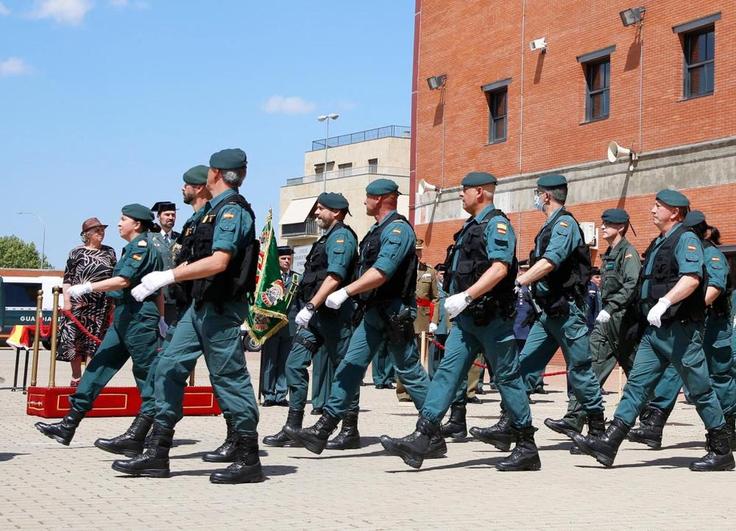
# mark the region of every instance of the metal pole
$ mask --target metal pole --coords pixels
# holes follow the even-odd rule
[[[420,353],[422,365],[426,368],[428,364],[427,361],[427,331],[421,331],[420,336],[420,345],[421,349]]]
[[[38,359],[40,336],[40,329],[42,317],[43,290],[39,290],[37,296],[37,304],[35,322],[35,330],[33,346],[32,368],[31,373],[31,387],[36,386],[37,382],[38,364]]]
[[[323,192],[326,192],[327,171],[328,157],[328,149],[329,129],[330,119],[328,114],[326,121],[325,119],[326,125],[325,150],[324,164],[323,175]]]
[[[49,373],[49,387],[55,387],[56,356],[57,350],[58,315],[59,298],[62,288],[58,286],[52,287],[53,301],[52,313],[51,332],[50,366]]]
[[[195,372],[196,368],[197,367],[193,368],[190,374],[189,382],[189,386],[192,387],[195,385]]]

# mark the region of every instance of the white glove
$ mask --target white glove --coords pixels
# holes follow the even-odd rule
[[[447,297],[445,301],[445,309],[448,315],[448,319],[452,319],[461,313],[468,306],[467,297],[468,295],[466,291],[461,293],[457,294]]]
[[[432,323],[429,324],[429,332],[433,334],[435,333],[438,327],[438,325],[437,324],[432,322]]]
[[[595,320],[598,322],[602,323],[606,323],[611,320],[611,315],[606,311],[605,310],[601,310],[597,316]]]
[[[69,288],[67,292],[72,299],[76,299],[81,297],[84,295],[92,292],[92,282],[85,282],[85,283],[74,285]]]
[[[341,289],[334,292],[329,295],[326,300],[325,304],[328,308],[335,309],[340,308],[343,303],[349,298],[349,296],[345,288],[341,288]]]
[[[657,303],[649,312],[647,316],[647,320],[652,326],[659,327],[661,326],[661,318],[662,316],[672,304],[666,297],[661,297]]]
[[[302,308],[295,317],[295,321],[298,326],[307,327],[310,321],[314,314],[314,310],[311,310],[306,308]]]
[[[522,285],[518,281],[515,281],[514,290],[514,294],[518,297],[522,289]]]
[[[154,271],[144,276],[139,285],[134,288],[131,292],[136,301],[140,302],[161,288],[174,282],[175,280],[173,270],[170,269],[165,271]]]
[[[158,327],[159,334],[162,338],[166,338],[166,336],[168,332],[169,327],[165,320],[163,316],[161,316],[159,320]]]

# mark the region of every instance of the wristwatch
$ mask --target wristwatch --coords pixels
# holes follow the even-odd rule
[[[306,303],[305,308],[309,311],[315,311],[315,306],[311,302],[307,302],[309,303]]]
[[[467,305],[468,304],[472,303],[473,299],[472,295],[466,294],[465,299],[464,299]]]

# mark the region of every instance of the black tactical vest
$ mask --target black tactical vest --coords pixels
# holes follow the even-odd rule
[[[342,222],[338,221],[335,226],[330,232],[325,234],[317,241],[313,245],[305,261],[304,270],[297,294],[298,299],[304,303],[309,302],[314,296],[327,276],[328,258],[326,247],[327,238],[332,232],[341,228],[347,229],[357,241],[357,236],[353,230]],[[355,265],[357,261],[357,253],[353,252],[345,277],[342,281],[341,285],[349,281],[353,277]]]
[[[567,258],[544,278],[549,289],[548,293],[542,296],[538,295],[535,282],[532,286],[532,293],[536,301],[546,310],[562,305],[566,306],[566,301],[572,298],[581,304],[587,292],[587,286],[591,276],[591,263],[589,247],[584,243],[584,236],[576,219],[562,207],[558,211],[550,221],[544,226],[535,239],[535,245],[530,254],[530,266],[534,265],[544,254],[549,244],[556,221],[563,215],[568,215],[574,220],[575,226],[580,233],[581,243]],[[535,254],[539,247],[539,255]]]
[[[221,306],[223,302],[241,300],[252,296],[256,283],[256,271],[260,246],[259,241],[255,237],[255,216],[249,203],[239,193],[229,197],[214,208],[202,218],[195,228],[192,246],[192,255],[188,262],[193,262],[211,256],[213,252],[212,247],[216,219],[219,212],[227,205],[237,204],[251,215],[254,222],[245,238],[247,245],[243,248],[239,248],[231,258],[225,271],[209,277],[193,281],[192,296],[196,303],[209,302],[214,302]]]
[[[485,216],[480,223],[471,223],[465,230],[461,229],[453,236],[455,244],[449,247],[445,263],[446,271],[443,283],[443,290],[449,294],[454,279],[454,286],[458,293],[465,291],[479,280],[482,275],[491,267],[492,261],[488,259],[486,248],[487,247],[486,228],[491,219],[500,215],[510,223],[507,216],[500,209],[493,209]],[[472,314],[474,306],[482,306],[484,310],[493,314],[498,314],[508,318],[514,314],[515,310],[516,297],[514,293],[515,280],[518,272],[518,262],[515,253],[507,275],[490,291],[472,302],[465,311]],[[457,254],[457,265],[453,267],[454,260]],[[458,240],[462,234],[462,240],[458,246]]]
[[[681,277],[675,254],[676,247],[682,235],[689,231],[682,223],[666,238],[652,258],[652,253],[657,239],[655,238],[645,252],[641,276],[642,281],[648,279],[648,289],[642,301],[645,306],[643,310],[647,311],[652,307],[674,287]],[[701,272],[701,281],[699,287],[687,298],[669,307],[662,317],[663,323],[679,320],[703,321],[705,313],[705,292],[707,285],[707,273],[704,266]],[[650,269],[649,264],[653,259],[653,264]],[[648,275],[644,272],[648,270],[652,270]]]
[[[376,289],[359,295],[360,300],[373,305],[392,299],[398,298],[409,300],[415,297],[418,260],[415,252],[409,252],[399,265],[394,274],[388,281]],[[384,222],[383,230],[374,230],[368,233],[360,243],[360,257],[356,271],[359,276],[373,266],[377,259],[380,251],[381,237],[384,232],[392,229],[396,220],[402,220],[409,229],[413,231],[412,226],[406,218],[394,211]]]
[[[174,266],[177,266],[189,261],[193,255],[194,230],[195,226],[190,217],[185,224],[180,235],[172,249]],[[192,281],[176,282],[170,286],[171,292],[175,301],[177,309],[181,315],[188,307],[192,301]]]
[[[709,314],[714,317],[719,318],[730,317],[731,313],[731,296],[733,289],[731,281],[731,275],[726,275],[726,285],[724,289],[712,304],[709,309]],[[704,249],[710,247],[716,247],[713,243],[707,240],[702,241]]]

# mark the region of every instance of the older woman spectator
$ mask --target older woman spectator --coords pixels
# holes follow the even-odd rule
[[[110,278],[117,261],[115,251],[110,247],[102,244],[107,226],[102,223],[94,216],[86,220],[82,225],[81,237],[83,244],[71,250],[67,262],[64,275],[64,309],[71,311],[72,315],[81,323],[92,336],[102,338],[107,331],[112,305],[111,299],[103,292],[89,293],[73,301],[68,295],[69,287],[87,282],[96,282]],[[96,342],[86,334],[67,315],[62,315],[60,324],[59,347],[57,353],[57,360],[70,362],[72,370],[71,386],[76,388],[81,377],[81,363],[92,358],[98,346]]]

